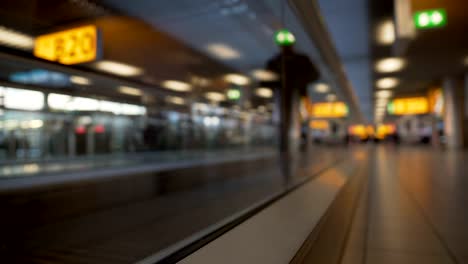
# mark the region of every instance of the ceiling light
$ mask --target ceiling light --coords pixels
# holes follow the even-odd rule
[[[205,95],[205,97],[209,100],[216,102],[225,101],[227,96],[221,93],[215,92],[207,92]]]
[[[246,85],[250,83],[250,82],[249,78],[245,77],[244,75],[236,74],[227,74],[226,76],[225,74],[224,80],[230,83],[242,86],[242,85]]]
[[[377,107],[386,107],[387,106],[387,102],[385,102],[381,101],[383,102],[378,102],[374,105]]]
[[[236,50],[229,46],[225,44],[217,43],[212,44],[208,45],[206,49],[213,55],[221,59],[229,60],[236,59],[241,57],[241,54]]]
[[[176,91],[179,92],[186,92],[191,91],[192,88],[190,84],[184,82],[173,80],[167,80],[162,83],[162,86],[170,90]]]
[[[394,57],[392,58],[388,58],[382,59],[377,62],[375,66],[377,72],[384,73],[396,72],[404,68],[406,63],[404,59]]]
[[[378,107],[374,110],[377,112],[385,112],[386,111],[385,107]]]
[[[396,78],[390,77],[386,77],[388,78],[383,78],[379,79],[376,83],[376,87],[382,89],[388,89],[393,88],[399,84],[399,80]]]
[[[140,68],[130,65],[118,62],[110,61],[100,61],[95,64],[96,68],[103,71],[110,73],[127,77],[141,75],[144,71]]]
[[[192,76],[191,81],[192,84],[196,86],[205,87],[209,86],[211,83],[212,82],[208,79],[203,77],[197,76]]]
[[[135,96],[142,96],[143,94],[141,90],[139,89],[126,86],[120,86],[119,88],[119,92],[123,94]]]
[[[11,29],[5,28],[7,27],[0,26],[0,44],[3,45],[24,50],[32,50],[34,46],[34,41],[33,37],[27,35]]]
[[[168,102],[174,104],[180,105],[184,105],[185,103],[185,99],[181,98],[182,97],[172,96],[168,96],[164,99]]]
[[[81,85],[90,85],[91,83],[91,81],[87,78],[79,76],[71,76],[70,78],[70,82],[74,84]]]
[[[262,69],[256,69],[251,72],[252,76],[256,77],[254,78],[260,81],[273,81],[278,80],[278,75],[275,73],[271,71]]]
[[[376,101],[376,103],[383,103],[387,104],[388,100],[387,98],[377,98]]]
[[[330,88],[328,87],[330,86],[324,83],[319,83],[314,86],[314,91],[317,93],[325,93],[329,92]]]
[[[333,94],[329,94],[326,96],[326,100],[329,101],[335,101],[337,98],[337,96]]]
[[[257,96],[264,98],[269,98],[273,97],[273,91],[269,88],[263,87],[259,87],[261,88],[257,88],[255,92]]]
[[[388,45],[392,44],[395,40],[395,29],[393,21],[389,19],[389,20],[384,21],[378,26],[377,33],[377,40],[378,44],[384,45]]]
[[[45,96],[44,93],[37,91],[27,90],[12,88],[6,88],[4,92],[3,105],[4,103],[5,108],[22,110],[26,110],[35,111],[43,109]]]
[[[377,91],[375,94],[377,98],[390,98],[392,96],[392,92],[391,91],[383,90],[381,91]]]

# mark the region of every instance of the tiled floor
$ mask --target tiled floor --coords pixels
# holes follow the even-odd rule
[[[372,172],[366,189],[367,193],[363,195],[355,217],[342,262],[346,264],[360,263],[373,264],[400,263],[451,264],[468,263],[468,211],[465,206],[468,199],[468,172],[463,169],[468,162],[468,154],[463,152],[454,153],[426,148],[397,148],[389,146],[382,146],[375,149]]]

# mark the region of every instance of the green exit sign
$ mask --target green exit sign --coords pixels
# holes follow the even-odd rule
[[[289,30],[285,29],[280,29],[282,30],[277,31],[274,36],[275,41],[278,46],[291,46],[295,44],[296,39],[295,37]]]
[[[432,10],[427,10],[418,12],[414,14],[414,21],[416,28],[421,29],[437,28],[445,26],[447,23],[447,14],[445,10],[443,9],[434,9]]]

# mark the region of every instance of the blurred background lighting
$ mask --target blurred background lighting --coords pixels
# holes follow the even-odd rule
[[[143,94],[143,92],[139,89],[126,86],[120,86],[119,88],[119,92],[123,94],[134,96],[142,96]]]
[[[24,50],[32,50],[34,46],[34,41],[33,37],[27,35],[8,28],[1,26],[0,27],[0,44],[3,45]]]
[[[50,93],[48,96],[47,100],[48,104],[49,107],[56,110],[67,110],[67,105],[72,101],[72,97],[68,95],[64,95],[60,94]]]
[[[393,88],[399,84],[399,80],[396,78],[390,77],[386,77],[388,78],[382,78],[378,80],[377,79],[376,86],[377,88],[384,89],[389,89]]]
[[[385,45],[392,45],[395,40],[395,29],[393,21],[389,19],[384,21],[378,26],[377,33],[377,40],[378,44]]]
[[[240,99],[241,95],[241,94],[240,90],[236,89],[229,89],[227,93],[227,97],[231,100],[236,100]]]
[[[185,103],[185,99],[181,98],[182,97],[172,96],[168,96],[165,98],[166,102],[178,105],[184,105]]]
[[[337,98],[338,97],[334,94],[329,94],[326,96],[326,100],[329,101],[335,101]]]
[[[103,112],[109,112],[119,115],[117,114],[121,114],[122,110],[121,104],[113,102],[101,100],[99,104],[99,110]]]
[[[127,77],[133,76],[137,76],[142,74],[144,71],[140,68],[130,65],[118,62],[110,61],[100,61],[95,64],[97,69],[110,73]]]
[[[224,60],[230,60],[240,58],[241,56],[240,52],[225,44],[217,43],[212,43],[214,44],[209,44],[206,49],[214,56]]]
[[[221,93],[215,92],[207,92],[205,95],[205,96],[208,100],[216,102],[225,101],[227,96]]]
[[[167,80],[162,83],[162,86],[170,90],[180,92],[186,92],[191,91],[192,88],[190,84],[184,82],[173,80]]]
[[[19,89],[11,88],[7,88],[4,92],[4,107],[12,109],[25,110],[34,111],[43,109],[44,105],[44,100],[45,96],[42,92],[34,91]]]
[[[259,87],[261,88],[257,88],[255,93],[256,93],[257,96],[264,98],[269,98],[273,97],[273,91],[269,88],[263,87]]]
[[[251,72],[252,76],[254,76],[254,78],[260,81],[273,81],[278,80],[278,75],[275,73],[267,70],[261,69],[256,69]]]
[[[71,76],[70,78],[70,82],[74,84],[81,85],[90,85],[91,83],[91,81],[87,78],[79,76]]]
[[[404,59],[400,58],[392,57],[388,58],[382,59],[378,61],[377,62],[375,66],[377,72],[381,73],[385,73],[396,72],[404,68],[406,63]]]
[[[383,90],[381,91],[377,91],[375,94],[377,98],[390,98],[392,96],[392,92],[391,91]]]
[[[246,77],[246,76],[238,74],[227,74],[226,76],[225,74],[224,80],[230,83],[235,84],[241,86],[249,84],[250,82],[249,78]]]
[[[328,85],[324,83],[319,83],[314,86],[314,91],[317,93],[325,93],[329,92],[330,88],[329,85]]]

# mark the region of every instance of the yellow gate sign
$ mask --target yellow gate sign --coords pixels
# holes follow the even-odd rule
[[[79,27],[43,35],[40,36],[35,39],[34,55],[39,58],[68,65],[90,62],[96,60],[99,55],[99,41],[98,30],[95,25],[87,25]]]
[[[347,105],[343,102],[328,102],[324,103],[317,103],[313,104],[312,112],[311,115],[316,118],[342,118],[347,116],[348,114],[348,109]]]

